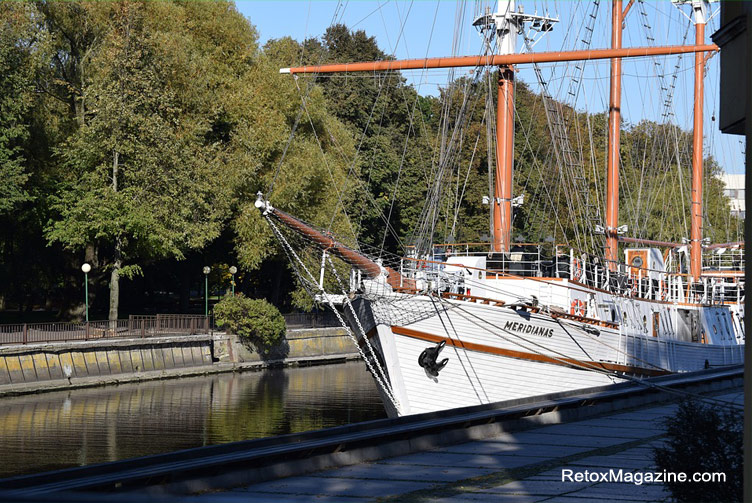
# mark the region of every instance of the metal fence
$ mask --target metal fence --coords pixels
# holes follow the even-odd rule
[[[283,315],[288,328],[315,328],[338,327],[340,326],[339,320],[333,312],[329,311],[322,311],[324,312],[302,313],[291,313]]]
[[[32,323],[0,325],[0,345],[72,341],[81,340],[94,340],[106,338],[149,337],[168,335],[186,335],[212,332],[214,328],[212,316],[176,314],[159,314],[155,315],[132,315],[127,319],[112,321],[94,321],[78,323]],[[311,313],[293,313],[284,315],[288,328],[319,328],[340,326],[335,314],[327,311]]]
[[[140,337],[150,337],[168,335],[184,335],[202,333],[210,333],[213,327],[212,318],[200,315],[158,314],[145,316],[141,315],[133,315],[128,318],[114,321],[93,321],[81,323],[40,323],[0,325],[0,344],[21,344],[86,340],[93,340],[107,338]]]

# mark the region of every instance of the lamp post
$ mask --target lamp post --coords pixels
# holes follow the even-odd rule
[[[208,275],[211,271],[211,269],[208,265],[203,268],[203,272],[205,276],[205,317],[209,318],[208,317]]]
[[[237,267],[233,266],[232,265],[229,269],[230,274],[231,272],[232,278],[231,282],[232,294],[234,297],[235,293],[235,275],[237,272]]]
[[[85,319],[87,324],[89,321],[89,317],[88,294],[88,273],[91,269],[91,265],[88,263],[84,263],[81,267],[82,272],[84,272],[85,276]]]

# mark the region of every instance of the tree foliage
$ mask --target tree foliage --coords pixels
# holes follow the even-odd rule
[[[726,479],[721,481],[690,483],[677,481],[667,481],[666,485],[677,502],[725,502],[742,501],[743,491],[743,415],[741,411],[723,410],[694,401],[685,400],[680,405],[675,416],[666,419],[667,439],[665,446],[654,448],[654,457],[658,471],[677,473],[685,473],[689,476],[702,473],[723,473]]]
[[[435,242],[475,242],[489,240],[489,206],[481,202],[489,193],[495,153],[489,149],[487,102],[495,110],[495,75],[480,71],[449,81],[437,96],[423,96],[397,72],[289,77],[277,72],[283,66],[391,58],[367,33],[334,24],[319,38],[273,40],[259,48],[256,28],[227,1],[207,2],[52,2],[0,3],[0,297],[19,297],[41,285],[43,298],[69,299],[78,289],[76,272],[83,258],[94,265],[93,280],[109,287],[109,317],[118,316],[120,276],[137,280],[139,274],[158,263],[182,277],[189,276],[176,261],[199,271],[207,257],[237,264],[246,271],[247,285],[281,304],[302,304],[301,290],[293,293],[287,259],[253,203],[259,190],[276,206],[344,239],[402,254],[425,233]],[[674,126],[647,121],[622,125],[621,220],[635,237],[676,241],[688,234],[691,145],[688,132]],[[592,226],[585,209],[572,202],[572,180],[558,163],[540,94],[522,81],[515,82],[516,115],[514,195],[525,195],[525,204],[515,209],[513,227],[516,240],[576,243]],[[561,104],[571,138],[589,136],[577,182],[596,206],[603,207],[607,115],[575,111]],[[739,220],[731,217],[714,158],[706,158],[704,233],[714,241],[736,241],[741,235]],[[191,281],[182,281],[186,306]]]
[[[31,35],[31,25],[22,21],[27,7],[22,4],[5,4],[0,4],[0,18],[4,17],[19,22],[8,22],[0,24],[0,214],[8,212],[20,203],[29,200],[30,196],[25,186],[29,173],[25,167],[24,143],[29,138],[29,112],[33,98],[33,80],[34,62],[29,47],[29,39]]]
[[[215,241],[228,226],[235,230],[239,264],[252,270],[277,253],[269,230],[252,206],[257,190],[266,190],[276,177],[275,203],[314,222],[329,225],[336,197],[324,188],[343,184],[345,164],[341,156],[353,154],[350,134],[326,110],[320,89],[308,95],[306,119],[281,165],[300,99],[293,82],[278,75],[275,66],[258,48],[256,30],[228,3],[128,2],[41,2],[4,9],[4,16],[18,33],[23,28],[36,30],[29,43],[38,62],[34,75],[18,62],[12,64],[18,75],[9,74],[3,82],[18,87],[30,79],[46,93],[34,104],[45,120],[36,133],[49,144],[50,157],[25,163],[43,162],[51,183],[44,195],[47,218],[45,234],[50,243],[60,243],[74,253],[85,252],[97,271],[109,273],[111,319],[117,316],[119,277],[139,275],[143,265],[163,258],[181,259]],[[12,143],[0,155],[13,156],[12,163],[4,163],[8,190],[19,194],[25,179],[23,152]],[[11,128],[25,112],[25,101],[18,98],[3,130],[5,137],[23,139],[31,120]],[[334,230],[341,231],[342,218],[334,218]]]
[[[261,351],[266,351],[280,342],[286,334],[286,324],[284,318],[276,307],[263,299],[254,299],[248,298],[241,294],[225,296],[214,308],[215,321],[218,327],[223,328],[230,333],[235,334],[252,343]]]
[[[348,171],[352,174],[343,189],[356,191],[358,196],[348,211],[363,243],[396,252],[402,252],[412,230],[425,197],[428,181],[425,175],[430,168],[430,136],[421,107],[423,100],[398,72],[379,72],[374,76],[355,73],[338,75],[324,74],[308,80],[307,85],[320,87],[330,112],[343,122],[356,142],[357,150],[349,159]],[[293,56],[308,64],[391,59],[377,45],[375,39],[361,30],[351,31],[345,25],[335,24],[327,29],[321,39],[307,39]]]

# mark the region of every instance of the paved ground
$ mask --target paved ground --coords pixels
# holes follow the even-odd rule
[[[574,482],[562,481],[563,470],[598,472],[622,469],[624,473],[653,471],[652,449],[663,441],[664,429],[661,420],[676,411],[677,405],[662,405],[578,422],[541,427],[536,429],[409,455],[312,474],[262,483],[225,492],[208,494],[188,499],[197,503],[312,502],[363,503],[369,501],[444,502],[603,502],[622,503],[668,500],[668,494],[662,484],[642,484],[603,482]],[[716,398],[743,403],[742,389],[722,394]]]

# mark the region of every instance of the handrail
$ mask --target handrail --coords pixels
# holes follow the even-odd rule
[[[627,279],[618,291],[613,291],[610,277],[615,274],[602,268],[604,284],[600,286],[601,270],[592,271],[589,264],[581,262],[581,258],[572,253],[570,257],[569,270],[565,270],[565,279],[571,280],[564,287],[589,294],[594,290],[606,291],[615,295],[631,298],[641,298],[646,300],[666,302],[678,302],[694,304],[712,304],[728,300],[739,301],[741,297],[741,290],[725,290],[722,296],[714,286],[706,281],[695,284],[688,280],[689,273],[676,273],[622,264],[627,272],[618,275]],[[403,261],[421,264],[430,264],[456,267],[472,271],[483,271],[487,278],[496,277],[515,279],[524,279],[549,284],[555,279],[538,276],[524,276],[507,272],[435,260],[404,257]],[[580,277],[574,277],[573,262],[580,271]],[[597,274],[598,278],[591,277],[592,274]],[[575,248],[569,248],[574,252]],[[705,279],[710,278],[706,274]]]

